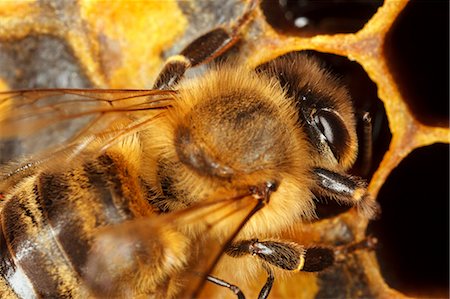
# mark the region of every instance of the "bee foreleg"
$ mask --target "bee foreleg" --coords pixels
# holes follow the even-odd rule
[[[242,28],[247,24],[250,19],[252,13],[256,8],[258,0],[252,0],[240,18],[235,23],[228,26],[224,26],[218,27],[202,35],[193,41],[184,48],[179,55],[169,57],[165,65],[155,82],[153,88],[156,89],[167,89],[177,84],[188,68],[201,64],[206,63],[219,56],[235,44],[239,39]]]
[[[318,190],[322,194],[330,196],[340,202],[356,206],[361,213],[368,218],[372,218],[377,215],[379,211],[379,207],[372,197],[368,194],[365,181],[361,178],[335,172],[322,168],[314,168],[313,171],[314,172]]]
[[[229,283],[225,281],[210,275],[209,275],[205,278],[209,281],[219,286],[221,286],[229,289],[236,295],[238,299],[245,299],[245,297],[241,290],[236,286]]]

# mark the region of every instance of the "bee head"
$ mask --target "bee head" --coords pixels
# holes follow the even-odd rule
[[[352,165],[356,158],[357,152],[357,138],[355,128],[355,121],[351,98],[344,85],[340,83],[338,79],[324,68],[318,60],[308,55],[297,53],[290,53],[258,67],[258,71],[267,73],[272,77],[277,79],[297,108],[299,115],[299,126],[304,129],[311,147],[311,156],[317,165],[321,167],[346,170]]]

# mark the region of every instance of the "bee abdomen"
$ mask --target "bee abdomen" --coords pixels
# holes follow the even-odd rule
[[[2,232],[1,275],[3,280],[7,282],[10,289],[20,298],[51,297],[55,296],[64,298],[80,296],[72,286],[79,286],[79,279],[68,262],[57,238],[58,232],[55,231],[56,227],[50,225],[42,207],[37,205],[38,201],[27,190],[16,196],[11,197],[2,210]]]
[[[5,240],[3,231],[1,231],[0,238],[0,250],[1,254],[0,259],[0,293],[2,297],[7,298],[32,298],[37,296],[36,292],[35,292],[31,283],[26,276],[21,268],[18,268],[15,263],[8,248]]]
[[[86,267],[97,228],[121,222],[151,213],[151,207],[143,200],[142,192],[133,173],[120,158],[104,155],[79,167],[63,173],[53,172],[43,172],[27,180],[20,189],[7,200],[1,212],[2,226],[0,272],[0,294],[3,295],[10,291],[22,298],[47,297],[85,297],[87,293],[83,279],[87,270]],[[8,285],[2,290],[2,284]]]

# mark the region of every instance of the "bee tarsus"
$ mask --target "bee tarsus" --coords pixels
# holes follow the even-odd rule
[[[363,165],[363,168],[361,172],[363,176],[368,174],[372,166],[373,147],[372,132],[373,128],[372,127],[372,118],[369,112],[364,112],[361,118],[363,125],[362,143],[361,158],[361,165]]]
[[[363,240],[340,246],[336,247],[334,253],[336,257],[336,262],[340,262],[344,261],[347,255],[359,250],[375,250],[377,246],[378,242],[378,239],[370,235],[366,236]]]
[[[236,295],[238,299],[244,299],[246,298],[244,294],[240,289],[240,288],[223,280],[220,279],[213,276],[207,276],[207,280],[219,286],[221,286],[229,289]],[[260,299],[267,299],[273,286],[274,280],[274,276],[270,268],[267,267],[263,265],[263,267],[266,271],[268,275],[267,279],[264,285],[261,289],[259,293],[257,298]]]
[[[245,299],[245,296],[241,290],[236,286],[225,281],[210,275],[209,274],[206,278],[208,281],[213,283],[219,286],[224,287],[229,289],[236,295],[238,299]]]

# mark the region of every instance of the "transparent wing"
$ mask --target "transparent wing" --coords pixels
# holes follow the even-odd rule
[[[92,138],[109,128],[114,124],[119,123],[121,119],[130,118],[137,119],[143,115],[148,116],[156,111],[170,107],[175,91],[149,90],[106,90],[84,89],[44,89],[40,90],[23,90],[0,93],[0,164],[9,161],[40,152],[50,148],[54,149],[60,145],[77,142],[88,136]]]
[[[86,116],[116,113],[133,112],[154,109],[167,106],[166,102],[176,91],[162,90],[125,90],[81,89],[43,89],[41,90],[22,90],[0,93],[0,121],[2,124],[2,136],[9,136],[29,134],[33,132],[58,121],[74,119]],[[26,131],[17,125],[26,124]],[[29,126],[31,121],[34,126]]]
[[[258,201],[249,192],[229,199],[218,199],[200,203],[183,210],[150,218],[135,220],[106,228],[100,229],[88,260],[86,276],[84,280],[88,285],[89,291],[99,296],[106,296],[119,297],[125,294],[133,294],[137,285],[133,283],[123,283],[130,277],[129,273],[138,273],[148,265],[153,272],[148,274],[151,278],[159,271],[171,269],[166,263],[172,264],[174,271],[166,273],[173,283],[181,285],[181,293],[177,294],[181,298],[194,298],[198,297],[203,287],[207,275],[212,271],[222,255],[226,246],[232,241],[251,217],[258,209]],[[225,224],[228,228],[228,234],[222,236],[216,230],[218,226]],[[189,243],[184,246],[180,245],[181,236],[189,237]],[[184,264],[182,268],[177,268],[178,263]],[[182,236],[175,234],[173,232],[181,232]],[[187,233],[193,230],[195,234]]]

